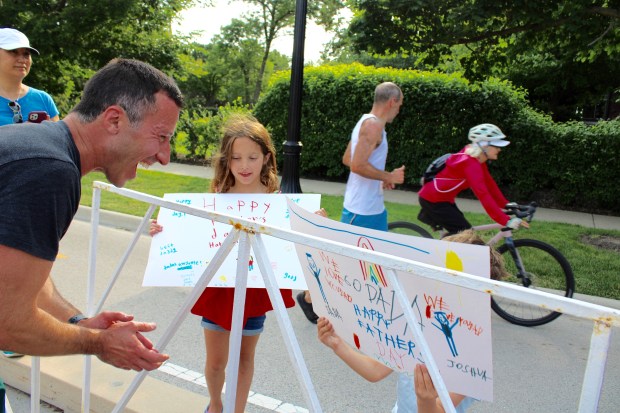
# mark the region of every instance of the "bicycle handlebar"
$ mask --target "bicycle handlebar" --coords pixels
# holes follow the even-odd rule
[[[507,215],[513,215],[519,218],[523,219],[528,222],[531,222],[538,206],[536,202],[531,202],[527,205],[520,205],[516,203],[512,202],[505,205],[505,211]]]

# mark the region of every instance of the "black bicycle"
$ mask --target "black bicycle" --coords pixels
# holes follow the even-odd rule
[[[571,266],[567,259],[554,247],[544,242],[531,239],[513,239],[511,229],[497,224],[488,224],[472,227],[476,231],[499,229],[496,235],[488,241],[487,245],[495,247],[503,256],[506,269],[511,275],[502,281],[514,283],[529,288],[534,288],[571,298],[575,288],[575,281]],[[546,324],[558,318],[562,313],[502,297],[491,296],[491,307],[502,318],[514,324],[531,327]],[[431,233],[417,224],[405,221],[389,222],[388,227],[390,231],[421,237],[434,238]],[[533,203],[526,205],[511,203],[506,206],[506,213],[520,218],[530,222],[533,218],[537,205]],[[502,237],[504,242],[497,246]]]

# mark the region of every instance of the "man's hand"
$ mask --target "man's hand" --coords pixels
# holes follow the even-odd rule
[[[389,190],[394,189],[397,184],[401,184],[404,182],[405,166],[403,165],[389,173],[388,178],[383,181],[383,188]]]
[[[97,355],[100,360],[119,368],[138,371],[146,370],[150,371],[159,368],[165,361],[169,359],[168,355],[160,353],[153,348],[152,342],[145,337],[142,333],[152,331],[157,327],[154,323],[138,322],[131,321],[125,322],[119,322],[114,323],[101,333],[102,346],[101,353]]]
[[[95,329],[107,329],[112,325],[117,322],[125,322],[132,321],[134,317],[130,315],[120,312],[105,311],[94,316],[86,319],[81,320],[78,324],[79,326],[84,327]]]

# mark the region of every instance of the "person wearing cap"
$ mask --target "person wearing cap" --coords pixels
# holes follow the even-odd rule
[[[11,28],[0,28],[0,125],[28,122],[30,113],[34,111],[32,121],[40,121],[41,112],[46,112],[48,120],[59,121],[59,112],[51,96],[46,92],[28,86],[23,83],[24,78],[29,74],[32,64],[32,53],[39,54],[38,50],[31,47],[28,38],[18,30]]]
[[[454,234],[472,227],[455,203],[456,196],[465,189],[471,189],[480,202],[489,216],[500,225],[516,229],[520,226],[529,227],[528,223],[518,218],[508,216],[503,209],[508,202],[490,174],[487,165],[488,160],[497,160],[500,150],[510,144],[505,135],[495,124],[480,124],[470,129],[468,138],[472,142],[467,145],[459,152],[452,155],[447,159],[445,168],[439,172],[433,180],[426,183],[418,193],[421,209],[418,219],[432,226],[441,226],[450,234]]]

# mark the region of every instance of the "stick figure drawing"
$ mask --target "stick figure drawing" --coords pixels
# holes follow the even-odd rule
[[[319,275],[321,271],[316,264],[311,254],[310,253],[306,253],[306,255],[310,270],[311,270],[314,275],[317,282],[323,298],[326,305],[328,305],[328,301],[323,289]]]
[[[447,317],[445,312],[439,311],[434,313],[435,319],[441,324],[437,326],[434,322],[431,324],[443,332],[445,336],[449,346],[451,352],[454,357],[458,356],[452,333],[452,329],[459,323],[460,317],[451,325]]]

